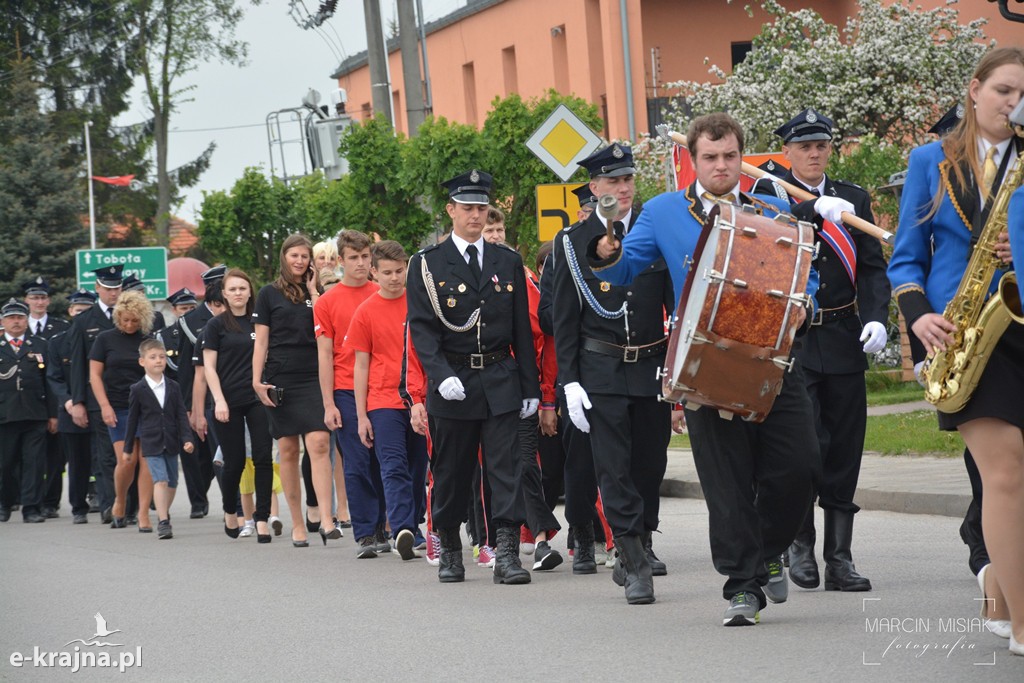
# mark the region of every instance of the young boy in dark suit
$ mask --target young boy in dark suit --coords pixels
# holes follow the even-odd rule
[[[141,451],[151,472],[154,484],[154,498],[158,516],[158,539],[169,539],[173,536],[169,518],[169,508],[173,500],[178,478],[177,455],[180,449],[190,454],[194,447],[191,437],[191,432],[180,387],[174,380],[165,378],[166,350],[159,339],[146,339],[139,345],[140,363],[146,374],[142,380],[131,386],[129,397],[129,411],[124,450],[124,458],[130,458],[138,435]]]

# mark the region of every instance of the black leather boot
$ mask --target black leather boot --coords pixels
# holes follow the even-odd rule
[[[458,528],[437,529],[441,544],[441,552],[439,560],[438,577],[440,582],[444,583],[457,582],[463,582],[465,578],[465,571],[462,559],[462,545],[460,533]]]
[[[620,536],[615,538],[615,542],[618,554],[613,572],[613,580],[617,584],[624,587],[628,604],[649,604],[655,601],[652,571],[640,536]]]
[[[826,564],[824,585],[826,590],[834,590],[848,592],[870,591],[872,587],[870,581],[856,572],[851,553],[853,522],[853,513],[825,509],[824,556]]]
[[[981,527],[981,507],[978,499],[972,499],[959,530],[960,536],[969,549],[969,567],[976,576],[981,569],[990,562]]]
[[[667,575],[667,565],[657,557],[653,550],[652,531],[645,531],[641,537],[646,556],[651,567],[653,576],[663,576]]]
[[[528,584],[532,580],[529,572],[523,568],[519,556],[520,526],[515,527],[498,527],[497,532],[497,543],[495,561],[493,572],[493,581],[497,584]]]
[[[573,574],[597,574],[597,569],[594,548],[595,539],[593,523],[589,522],[585,527],[572,527],[574,538]]]
[[[817,588],[820,583],[819,569],[815,558],[814,551],[816,536],[814,525],[814,512],[813,507],[808,511],[803,524],[789,549],[789,576],[793,583],[801,588],[810,589]]]

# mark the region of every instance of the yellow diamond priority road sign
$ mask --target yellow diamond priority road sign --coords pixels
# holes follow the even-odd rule
[[[567,181],[578,169],[577,162],[589,156],[601,143],[601,139],[591,129],[564,104],[559,106],[533,134],[525,145],[563,181]]]

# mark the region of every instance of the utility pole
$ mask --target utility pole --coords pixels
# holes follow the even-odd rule
[[[425,121],[425,114],[419,57],[417,50],[417,29],[415,8],[412,0],[397,0],[398,22],[404,87],[409,137],[416,137],[419,126]]]
[[[391,125],[395,126],[391,114],[391,90],[388,77],[386,45],[384,39],[379,0],[363,0],[367,39],[367,53],[371,84],[373,110],[375,114],[383,113]]]

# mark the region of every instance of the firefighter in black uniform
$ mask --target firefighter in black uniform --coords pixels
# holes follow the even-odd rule
[[[108,525],[112,520],[111,510],[115,496],[113,477],[116,459],[109,433],[89,383],[89,353],[94,342],[99,333],[114,327],[111,317],[114,306],[121,293],[123,265],[116,264],[94,270],[95,278],[95,289],[98,299],[94,305],[74,318],[66,341],[69,361],[65,373],[72,405],[70,412],[74,423],[83,428],[88,427],[92,433],[92,472],[95,479],[97,499],[101,512],[101,521]]]
[[[75,425],[68,410],[71,404],[66,372],[71,363],[67,332],[60,332],[49,340],[49,359],[47,365],[47,384],[57,403],[58,433],[61,451],[67,466],[68,480],[68,497],[71,505],[74,525],[88,523],[87,513],[91,510],[88,500],[89,481],[91,473],[91,435],[89,429]],[[70,294],[68,311],[72,319],[82,312],[90,309],[96,303],[96,294],[83,289]]]
[[[620,554],[612,577],[624,588],[629,604],[646,604],[654,601],[652,574],[656,565],[659,575],[666,569],[653,554],[650,535],[658,528],[659,490],[666,468],[671,425],[671,405],[660,401],[659,368],[663,367],[666,348],[665,320],[674,307],[672,279],[663,260],[658,260],[628,286],[613,286],[593,274],[585,256],[590,242],[606,232],[606,223],[596,211],[586,220],[560,232],[555,239],[553,256],[554,284],[553,326],[558,364],[558,379],[565,396],[567,413],[578,431],[589,434],[593,461],[579,461],[584,449],[574,448],[567,453],[566,474],[567,519],[576,531],[580,551],[593,542],[590,511],[594,501],[594,473],[601,492],[605,514]],[[579,162],[591,174],[590,189],[597,196],[611,194],[618,201],[614,228],[622,239],[638,216],[633,209],[635,171],[631,149],[614,143]],[[571,502],[574,496],[587,497],[584,503]],[[568,518],[570,508],[579,519]]]
[[[70,327],[69,321],[49,314],[48,309],[50,302],[50,288],[46,280],[39,276],[22,285],[25,302],[29,309],[28,326],[27,335],[34,337],[39,337],[48,341],[56,335],[67,331]],[[58,435],[48,433],[46,439],[46,461],[45,478],[41,514],[47,518],[55,518],[59,516],[58,512],[62,495],[63,474],[65,459],[62,453]]]
[[[178,382],[181,388],[184,402],[191,414],[194,372],[193,357],[195,353],[196,340],[207,323],[216,315],[223,311],[222,281],[227,267],[219,264],[201,274],[206,289],[203,305],[180,317],[174,327],[178,328],[177,367]],[[182,453],[182,469],[191,505],[190,519],[201,518],[208,514],[209,506],[207,495],[210,485],[214,478],[213,457],[217,447],[216,439],[211,428],[202,440],[197,433],[192,442],[198,445],[192,454]]]
[[[163,343],[166,350],[167,364],[164,374],[178,382],[178,369],[179,361],[178,350],[180,346],[181,328],[178,324],[173,324],[155,332],[155,337]],[[177,319],[197,308],[196,294],[186,287],[178,290],[170,295],[167,300],[171,305]]]
[[[853,502],[862,457],[866,420],[866,392],[864,374],[868,367],[865,354],[880,351],[886,344],[890,285],[886,273],[886,264],[879,241],[865,233],[829,222],[813,214],[813,201],[794,205],[795,216],[815,223],[818,254],[815,264],[820,280],[816,298],[819,305],[797,355],[804,370],[808,391],[814,407],[816,428],[822,460],[822,478],[818,487],[818,498],[825,515],[824,538],[825,590],[870,591],[870,581],[856,572],[851,555],[853,516],[859,509]],[[808,108],[774,132],[783,139],[783,152],[792,166],[783,179],[816,195],[837,197],[850,203],[848,211],[873,223],[870,195],[857,185],[829,178],[825,173],[832,146],[832,120]],[[806,588],[818,587],[820,580],[814,553],[815,535],[813,507],[789,550],[790,577],[796,585]]]
[[[525,521],[525,506],[520,486],[522,464],[516,448],[518,423],[536,412],[541,396],[531,328],[523,263],[518,253],[506,246],[486,243],[482,236],[490,201],[491,175],[475,169],[443,183],[450,194],[446,210],[454,225],[450,238],[413,256],[409,265],[408,298],[408,328],[427,377],[427,410],[433,446],[431,465],[433,477],[432,519],[443,546],[438,570],[440,582],[464,581],[459,527],[465,516],[478,449],[482,451],[491,491],[491,513],[497,529],[497,550],[493,576],[494,583],[529,584],[531,574],[522,568],[519,556],[520,525]]]
[[[45,378],[47,343],[44,338],[26,336],[29,306],[12,298],[0,310],[4,331],[0,338],[0,474],[0,521],[8,522],[19,491],[23,521],[29,523],[45,522],[41,512],[46,461],[46,433],[55,433],[57,425],[55,400],[47,390]],[[20,476],[15,477],[15,471],[20,471]]]

